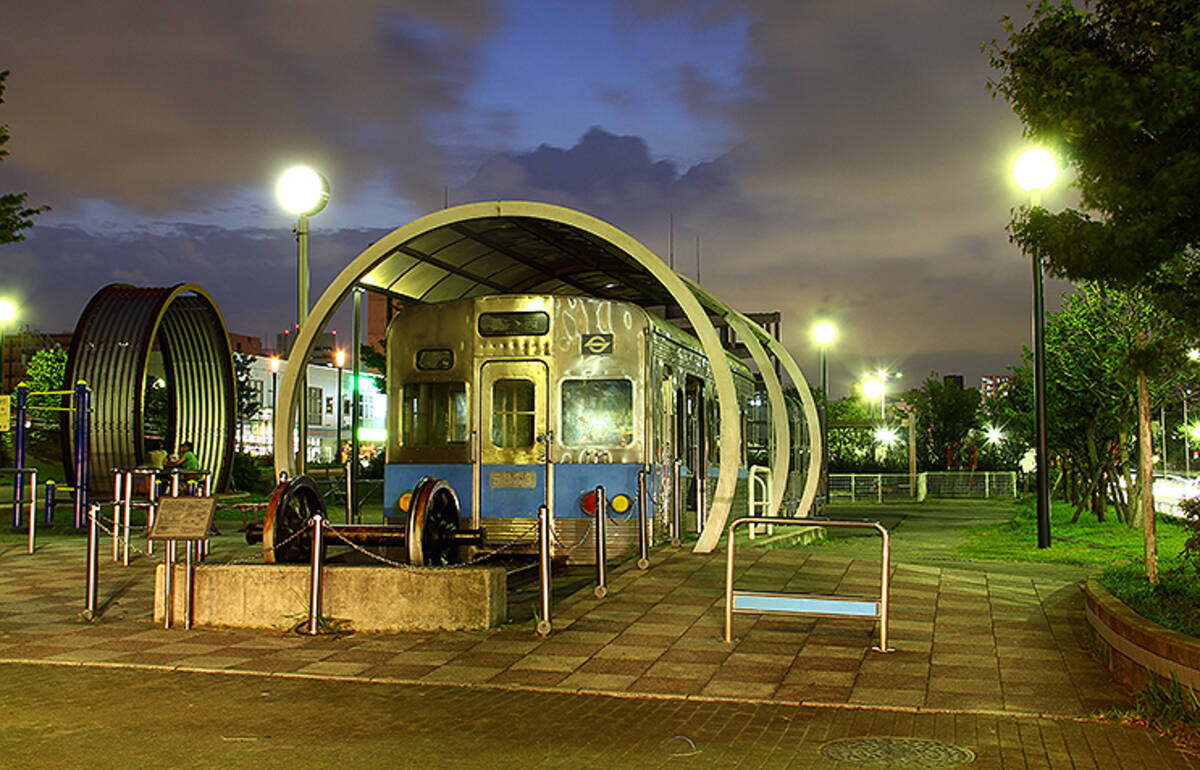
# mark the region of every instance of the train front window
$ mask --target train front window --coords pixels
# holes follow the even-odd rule
[[[624,447],[633,444],[633,391],[631,381],[622,379],[593,379],[589,380],[564,380],[562,384],[562,440],[565,446],[580,446]]]
[[[534,382],[523,379],[498,379],[492,385],[492,443],[495,447],[516,449],[532,447],[534,441],[534,422],[535,418],[534,397]]]
[[[402,441],[405,446],[436,447],[465,443],[467,438],[467,403],[465,383],[413,383],[404,385],[403,395],[404,405],[403,412]]]

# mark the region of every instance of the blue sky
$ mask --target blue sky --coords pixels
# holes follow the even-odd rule
[[[46,330],[70,329],[88,297],[111,281],[161,286],[188,280],[210,289],[233,331],[266,336],[294,314],[294,249],[289,218],[272,200],[275,176],[293,162],[309,162],[330,177],[334,200],[312,223],[313,295],[372,239],[443,205],[500,197],[533,199],[573,206],[614,223],[666,257],[669,220],[673,222],[678,265],[692,275],[699,238],[705,284],[743,310],[784,312],[783,338],[807,372],[816,366],[808,329],[818,317],[833,317],[843,332],[830,361],[835,393],[866,369],[887,365],[918,381],[931,371],[964,373],[971,383],[1016,362],[1029,335],[1029,266],[1003,232],[1011,208],[1022,201],[1006,170],[1021,145],[1018,121],[984,88],[990,73],[980,44],[1002,34],[1000,16],[1024,14],[1024,0],[851,2],[828,0],[588,0],[347,0],[337,6],[258,0],[216,12],[209,3],[120,0],[99,4],[1,2],[11,36],[0,56],[0,69],[12,70],[0,116],[13,134],[0,173],[0,190],[27,190],[32,204],[52,204],[23,243],[0,247],[0,294],[15,297],[27,322]],[[1070,194],[1056,188],[1044,200],[1051,207],[1068,203]],[[1048,298],[1066,288],[1050,281]]]

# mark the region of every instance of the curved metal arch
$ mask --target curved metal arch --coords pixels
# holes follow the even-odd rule
[[[92,388],[90,475],[92,492],[102,493],[107,488],[112,467],[133,467],[145,462],[144,427],[145,390],[151,354],[156,343],[162,353],[166,386],[172,408],[168,421],[168,444],[190,440],[202,466],[213,473],[214,489],[225,489],[231,472],[236,420],[236,394],[231,348],[225,323],[211,295],[194,283],[162,288],[112,284],[99,290],[85,307],[75,327],[67,360],[66,382],[86,381]],[[67,418],[64,412],[63,457],[72,457],[74,436],[65,426]],[[71,462],[63,463],[69,474],[73,471]]]
[[[772,427],[775,439],[771,466],[772,482],[768,516],[778,515],[789,471],[791,435],[786,403],[780,382],[765,350],[759,341],[753,329],[758,326],[738,312],[732,312],[726,316],[726,320],[738,336],[746,345],[763,379],[771,409]]]
[[[781,363],[798,391],[810,439],[810,461],[805,480],[805,486],[795,512],[796,516],[807,516],[810,510],[820,483],[820,471],[823,449],[819,441],[813,441],[812,437],[821,435],[818,411],[805,377],[794,359],[782,344],[758,325],[735,309],[729,308],[725,316],[754,357],[754,348],[750,343],[750,337],[742,333],[746,331],[769,349]],[[790,447],[790,428],[781,431],[775,417],[776,402],[772,399],[773,423],[776,428],[776,456],[772,472],[780,465],[779,450]],[[721,520],[717,529],[707,539],[702,535],[695,549],[700,553],[702,544],[710,550],[715,546],[725,522]],[[716,301],[706,289],[687,279],[683,279],[695,294],[709,301]],[[777,510],[782,501],[785,486],[776,484],[773,490],[772,507]],[[764,374],[764,381],[767,385],[769,397],[771,393],[770,382]],[[778,414],[786,416],[786,401]],[[786,470],[776,478],[787,479]],[[790,468],[790,457],[782,467]],[[762,365],[755,355],[756,364],[762,369]],[[782,388],[777,396],[783,401]]]
[[[736,489],[740,442],[740,419],[728,419],[728,404],[737,409],[736,394],[731,371],[715,329],[696,295],[681,278],[656,255],[633,237],[604,221],[575,210],[550,204],[525,201],[497,201],[462,205],[429,214],[397,229],[372,244],[343,269],[317,301],[293,343],[292,354],[307,362],[317,336],[358,282],[414,238],[467,220],[508,217],[545,220],[569,226],[601,239],[619,249],[665,288],[685,314],[702,346],[711,366],[722,416],[718,479],[707,521],[725,521]],[[303,366],[289,366],[284,372],[277,404],[278,414],[287,416],[275,422],[274,449],[276,475],[283,471],[293,474],[295,470],[293,434],[299,395],[298,384]],[[708,295],[721,309],[726,306]]]

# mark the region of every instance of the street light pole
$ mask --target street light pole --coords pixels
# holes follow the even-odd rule
[[[336,452],[339,463],[341,463],[342,445],[342,418],[343,414],[342,405],[342,386],[343,372],[345,360],[345,353],[342,349],[335,351],[335,360],[338,372],[337,393],[335,405],[336,439]]]
[[[1037,497],[1037,530],[1038,548],[1043,549],[1051,546],[1051,531],[1048,468],[1048,449],[1046,425],[1045,362],[1043,280],[1041,261],[1037,255],[1032,255],[1033,279],[1033,328],[1035,367],[1035,409]],[[1029,193],[1031,209],[1041,207],[1041,192],[1049,186],[1057,175],[1055,160],[1049,152],[1035,148],[1022,153],[1014,163],[1013,176],[1018,185]]]
[[[288,170],[280,177],[276,190],[278,199],[284,209],[298,216],[296,231],[298,250],[298,336],[307,319],[309,296],[308,241],[309,233],[308,218],[322,210],[326,205],[330,196],[329,184],[323,175],[307,167],[297,166]],[[306,471],[307,451],[308,394],[307,381],[307,355],[294,363],[302,367],[298,376],[299,402],[298,430],[299,452],[296,467],[298,473],[302,474]],[[289,356],[290,360],[295,350],[295,341]]]
[[[0,395],[7,391],[9,375],[4,354],[4,340],[7,323],[15,318],[16,310],[12,302],[8,300],[0,300]]]
[[[822,458],[821,469],[821,487],[825,506],[829,505],[829,493],[828,460],[829,456],[828,435],[828,407],[829,403],[827,365],[827,348],[836,336],[836,328],[828,322],[820,322],[813,329],[814,338],[820,346],[821,386],[822,390],[821,439]]]

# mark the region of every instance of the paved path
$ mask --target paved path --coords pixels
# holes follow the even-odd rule
[[[873,653],[873,622],[735,615],[734,644],[723,642],[723,551],[706,557],[668,548],[655,550],[649,571],[626,564],[612,571],[609,598],[598,600],[585,588],[557,605],[551,637],[537,638],[527,622],[480,632],[305,637],[280,631],[160,628],[150,623],[151,561],[142,558],[125,568],[104,560],[101,571],[104,611],[98,623],[77,621],[83,598],[83,542],[58,539],[29,557],[17,544],[0,545],[0,687],[7,716],[27,713],[15,703],[62,699],[64,715],[84,696],[88,723],[99,714],[120,714],[121,702],[169,707],[175,701],[131,682],[157,682],[164,693],[198,692],[187,718],[163,717],[185,746],[197,716],[207,738],[227,732],[244,688],[295,693],[280,701],[276,718],[319,758],[338,738],[305,718],[297,702],[312,700],[315,723],[385,725],[396,732],[367,727],[366,744],[424,746],[410,723],[466,736],[445,744],[441,756],[451,764],[479,754],[512,759],[509,741],[525,735],[545,766],[601,755],[639,766],[681,762],[687,740],[660,746],[678,733],[698,743],[705,761],[753,754],[752,766],[814,766],[821,746],[837,736],[932,737],[976,752],[975,766],[1188,767],[1187,760],[1146,730],[1099,723],[1090,718],[1099,710],[1128,707],[1132,701],[1089,656],[1081,639],[1081,599],[1074,575],[1030,565],[1020,574],[983,571],[973,565],[904,563],[899,536],[892,592],[892,654]],[[838,554],[839,545],[796,551],[743,548],[736,565],[738,586],[774,590],[866,595],[878,592],[879,562]],[[213,561],[243,558],[247,550],[233,538],[220,538]],[[379,702],[378,712],[320,705],[326,697]],[[89,682],[78,697],[56,681]],[[507,718],[507,714],[528,714],[529,727]],[[432,763],[442,743],[429,746]]]

